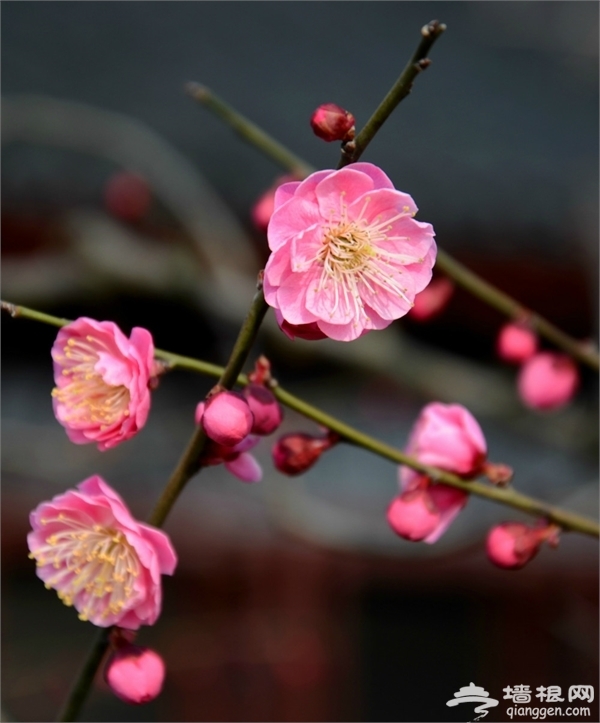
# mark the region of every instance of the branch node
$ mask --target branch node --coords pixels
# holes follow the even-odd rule
[[[19,311],[17,306],[13,304],[8,302],[2,301],[1,304],[1,309],[9,313],[11,317],[15,318],[19,316]]]

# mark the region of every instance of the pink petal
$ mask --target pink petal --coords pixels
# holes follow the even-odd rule
[[[241,480],[248,483],[254,483],[262,480],[262,469],[254,457],[246,452],[242,452],[236,459],[225,462],[225,467],[233,474]]]

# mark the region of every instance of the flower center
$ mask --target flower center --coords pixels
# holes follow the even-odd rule
[[[344,202],[342,194],[338,221],[330,223],[324,230],[322,246],[314,259],[322,268],[317,291],[329,289],[332,282],[334,298],[330,316],[334,316],[341,305],[352,312],[356,319],[367,317],[360,291],[376,295],[382,291],[399,296],[413,306],[397,276],[403,272],[399,267],[424,260],[407,253],[403,254],[396,251],[393,242],[409,239],[404,236],[390,235],[394,221],[410,215],[410,209],[405,206],[401,212],[383,222],[380,216],[368,220],[364,217],[372,197],[366,198],[360,213],[355,219],[349,219],[347,206]]]
[[[81,620],[87,620],[95,616],[105,618],[112,614],[117,614],[126,606],[134,591],[134,580],[140,573],[140,564],[136,553],[120,531],[99,525],[90,526],[59,513],[56,517],[42,519],[42,524],[59,522],[64,528],[47,536],[45,543],[29,554],[30,558],[36,560],[37,567],[52,564],[57,572],[45,581],[46,589],[55,588],[59,598],[68,606],[75,604]]]
[[[112,424],[129,415],[130,394],[127,387],[107,384],[101,375],[94,369],[99,359],[98,348],[106,348],[102,342],[89,335],[84,339],[70,338],[56,360],[62,367],[62,375],[70,377],[68,385],[53,388],[52,396],[68,408],[62,419],[70,424],[80,424],[85,426],[91,423],[99,424],[102,431]]]

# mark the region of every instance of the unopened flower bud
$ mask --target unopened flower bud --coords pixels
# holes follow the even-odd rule
[[[160,655],[153,650],[128,643],[124,643],[112,654],[107,662],[104,672],[104,678],[114,694],[127,703],[137,705],[150,702],[160,694],[165,676],[165,664]]]
[[[126,221],[138,221],[144,217],[150,208],[152,201],[150,189],[145,179],[139,175],[128,171],[122,171],[113,175],[108,181],[104,190],[104,199],[107,210],[115,216]]]
[[[310,123],[314,133],[320,138],[328,142],[335,141],[350,141],[354,138],[355,132],[355,120],[353,115],[339,106],[333,103],[327,103],[318,107],[311,116]]]
[[[513,469],[508,465],[501,463],[496,463],[486,462],[482,470],[483,473],[491,483],[499,486],[503,486],[510,483],[514,475]]]
[[[273,393],[265,387],[259,384],[251,383],[244,388],[243,394],[253,415],[254,420],[251,433],[263,436],[271,434],[280,426],[283,417],[282,410]]]
[[[433,504],[428,492],[425,488],[404,493],[393,500],[387,509],[387,519],[390,526],[397,535],[412,541],[421,541],[434,532],[440,522],[440,514]]]
[[[317,437],[302,433],[290,433],[279,438],[271,450],[275,467],[283,473],[292,476],[298,475],[310,469],[323,453],[339,441],[338,435],[330,431],[326,437]]]
[[[498,356],[505,361],[512,363],[521,364],[529,359],[536,353],[538,345],[538,338],[534,331],[523,325],[516,323],[510,323],[503,326],[499,333],[496,344],[496,348]]]
[[[422,322],[431,320],[441,313],[445,308],[454,292],[454,285],[452,281],[444,277],[434,279],[419,293],[415,297],[413,306],[408,313],[411,318]]]
[[[242,395],[236,392],[222,391],[209,398],[201,409],[197,408],[196,413],[196,420],[200,419],[206,433],[208,437],[219,444],[230,447],[237,445],[250,434],[253,423],[253,416],[248,404]]]
[[[486,543],[487,554],[490,560],[499,567],[507,569],[520,569],[536,556],[542,543],[546,541],[554,548],[558,543],[558,528],[554,525],[545,525],[535,528],[530,527],[522,523],[512,522],[505,522],[492,528],[488,535]]]
[[[530,408],[542,410],[548,410],[557,409],[565,405],[572,399],[579,385],[579,373],[576,364],[566,355],[550,352],[541,352],[530,358],[521,369],[518,380],[518,390],[522,400]]]

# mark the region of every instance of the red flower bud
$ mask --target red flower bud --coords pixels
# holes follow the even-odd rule
[[[152,201],[150,189],[145,179],[137,174],[126,171],[115,173],[108,181],[104,190],[104,199],[107,210],[115,216],[126,221],[138,221],[146,215],[150,208]]]
[[[275,467],[283,473],[292,476],[298,475],[310,469],[322,454],[336,444],[339,440],[339,436],[330,431],[326,437],[317,437],[302,433],[290,433],[279,438],[271,450]]]
[[[505,522],[492,528],[487,536],[486,547],[488,558],[497,566],[506,569],[520,569],[536,556],[542,543],[546,541],[554,548],[558,543],[558,528],[554,525],[545,525],[535,528],[530,527],[522,523],[512,522]]]
[[[449,279],[442,277],[433,280],[419,293],[415,297],[413,306],[408,313],[410,317],[418,321],[423,322],[428,321],[434,318],[444,310],[448,303],[454,292],[454,283]]]
[[[352,114],[334,103],[327,103],[318,107],[311,116],[310,123],[314,133],[320,138],[328,142],[335,141],[342,141],[346,142],[354,139],[355,131],[355,120]]]

